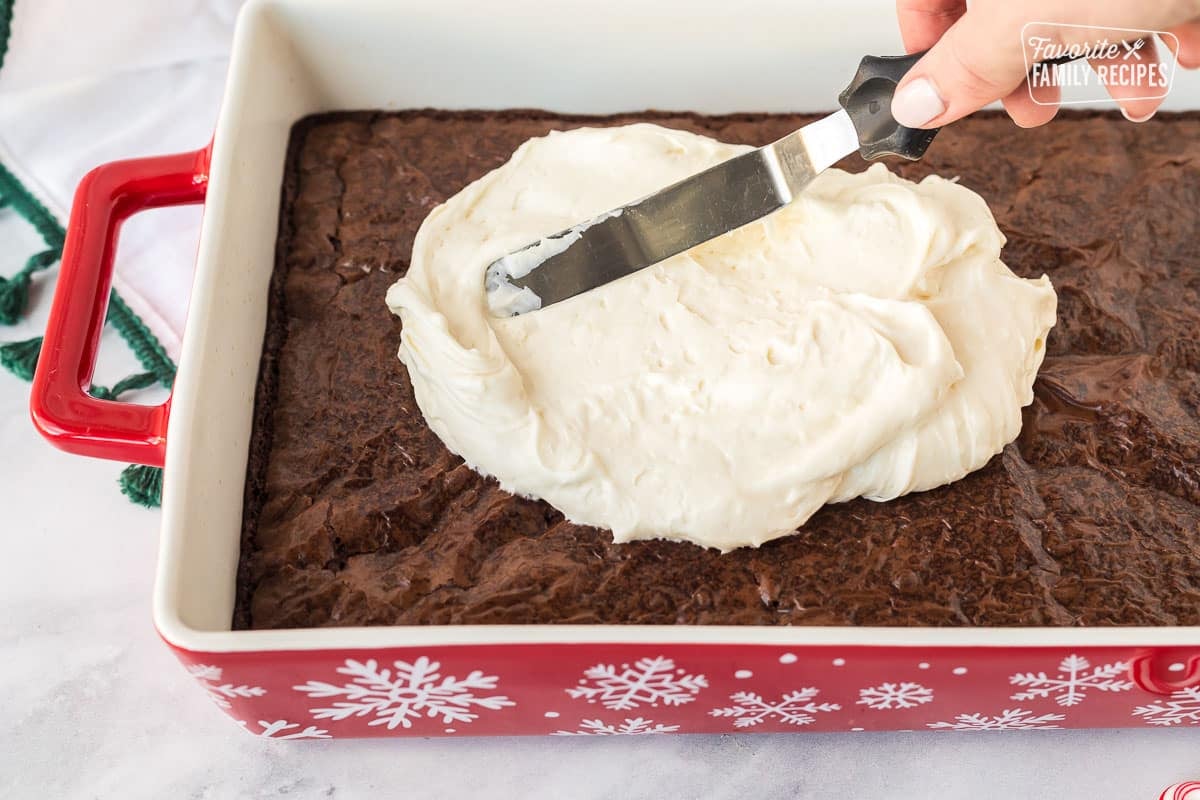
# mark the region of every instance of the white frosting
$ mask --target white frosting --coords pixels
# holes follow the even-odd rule
[[[863,496],[881,500],[954,481],[982,465],[1017,435],[1057,302],[1048,279],[1017,279],[998,258],[1004,239],[980,196],[938,176],[913,185],[877,165],[858,175],[829,169],[793,204],[761,221],[591,292],[523,316],[501,319],[489,315],[483,289],[485,267],[506,253],[647,194],[747,149],[640,123],[620,128],[573,130],[526,142],[504,166],[475,182],[432,212],[417,234],[409,272],[388,291],[387,305],[404,320],[400,352],[426,420],[449,448],[512,492],[546,499],[574,522],[612,529],[616,541],[662,537],[728,550],[789,534],[825,503]]]

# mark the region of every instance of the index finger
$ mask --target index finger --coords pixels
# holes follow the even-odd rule
[[[931,48],[941,37],[967,10],[966,0],[897,0],[896,5],[898,21],[903,42],[909,53]]]

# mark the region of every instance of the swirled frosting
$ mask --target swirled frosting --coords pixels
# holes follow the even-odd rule
[[[793,531],[824,504],[862,496],[881,501],[951,482],[982,466],[1018,433],[1057,304],[1049,281],[1019,279],[998,258],[1004,239],[983,200],[969,189],[935,176],[914,185],[877,165],[858,175],[828,169],[792,205],[759,221],[616,282],[533,313],[502,319],[489,316],[483,289],[483,273],[492,260],[742,152],[747,148],[648,124],[572,130],[528,141],[503,166],[470,185],[428,215],[417,236],[408,273],[388,291],[387,304],[404,321],[400,351],[422,414],[449,448],[513,493],[546,499],[574,522],[612,529],[616,541],[663,537],[726,550],[765,542]]]

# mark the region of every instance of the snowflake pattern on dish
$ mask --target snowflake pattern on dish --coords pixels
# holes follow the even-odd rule
[[[953,722],[940,722],[930,723],[926,726],[933,729],[973,731],[1001,730],[1054,729],[1060,728],[1055,723],[1064,720],[1065,716],[1061,714],[1046,714],[1032,717],[1032,712],[1018,708],[1003,710],[998,716],[988,716],[982,713],[962,714],[956,716]]]
[[[217,683],[222,680],[223,672],[222,668],[210,665],[196,664],[188,666],[188,673],[203,686],[215,704],[224,709],[231,708],[230,699],[260,697],[266,694],[266,690],[257,686],[239,685],[235,686],[231,683]]]
[[[842,706],[834,703],[817,703],[813,700],[819,693],[818,688],[806,687],[799,690],[785,694],[776,702],[768,702],[759,694],[751,692],[738,692],[729,696],[735,705],[711,710],[709,716],[735,718],[734,724],[736,728],[752,727],[771,719],[776,719],[782,723],[798,726],[808,725],[815,721],[814,713],[840,711]]]
[[[1184,724],[1195,725],[1200,724],[1200,687],[1192,687],[1173,692],[1167,700],[1158,700],[1152,703],[1135,708],[1132,714],[1141,718],[1147,725],[1162,726],[1172,726]]]
[[[339,685],[316,681],[292,687],[313,699],[339,697],[344,699],[329,706],[309,709],[315,719],[345,720],[350,717],[374,716],[369,725],[386,725],[389,730],[412,727],[413,720],[422,716],[441,719],[443,723],[470,723],[479,717],[473,709],[499,710],[516,704],[504,695],[478,697],[475,690],[496,690],[498,678],[476,670],[461,679],[454,676],[440,677],[440,663],[423,656],[411,662],[393,661],[394,670],[382,667],[373,659],[363,662],[349,659],[335,671],[350,678],[350,682]]]
[[[1159,800],[1200,800],[1200,781],[1187,781],[1170,785],[1159,795]]]
[[[333,738],[327,731],[310,725],[302,730],[287,733],[283,732],[301,727],[298,723],[291,723],[284,720],[278,720],[271,722],[261,721],[256,722],[263,731],[253,734],[259,737],[281,740],[312,739],[328,739]],[[238,724],[249,730],[248,724],[244,721],[238,720]]]
[[[1088,688],[1106,692],[1120,692],[1132,689],[1134,685],[1132,681],[1119,677],[1128,674],[1128,663],[1116,662],[1089,669],[1090,663],[1086,658],[1072,654],[1060,661],[1057,677],[1051,678],[1045,672],[1013,674],[1009,679],[1010,684],[1027,688],[1010,696],[1014,700],[1028,700],[1053,696],[1058,705],[1066,707],[1074,706],[1084,701]]]
[[[558,730],[550,735],[568,736],[583,735],[638,735],[677,732],[680,725],[672,725],[656,724],[652,720],[639,717],[634,718],[627,718],[620,724],[608,724],[599,719],[585,719],[580,722],[579,730],[574,731]]]
[[[933,690],[917,683],[909,682],[894,683],[885,682],[877,686],[859,690],[860,699],[856,703],[875,710],[907,709],[931,702],[933,698]]]
[[[639,659],[633,664],[599,664],[586,670],[578,686],[566,690],[571,698],[585,699],[590,703],[599,702],[607,708],[614,710],[629,710],[646,703],[655,708],[660,705],[677,706],[692,702],[700,690],[709,686],[703,674],[693,675],[677,667],[672,659],[660,657]]]

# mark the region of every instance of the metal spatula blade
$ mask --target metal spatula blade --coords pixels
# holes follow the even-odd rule
[[[897,82],[920,55],[905,57],[864,59],[854,80],[839,99],[844,108],[768,145],[721,163],[630,204],[612,210],[510,253],[489,265],[485,277],[486,298],[493,316],[510,316],[530,312],[577,295],[640,270],[770,214],[791,202],[819,173],[856,149],[869,159],[890,153],[917,159],[937,131],[917,131],[901,127],[890,117],[890,98]]]

